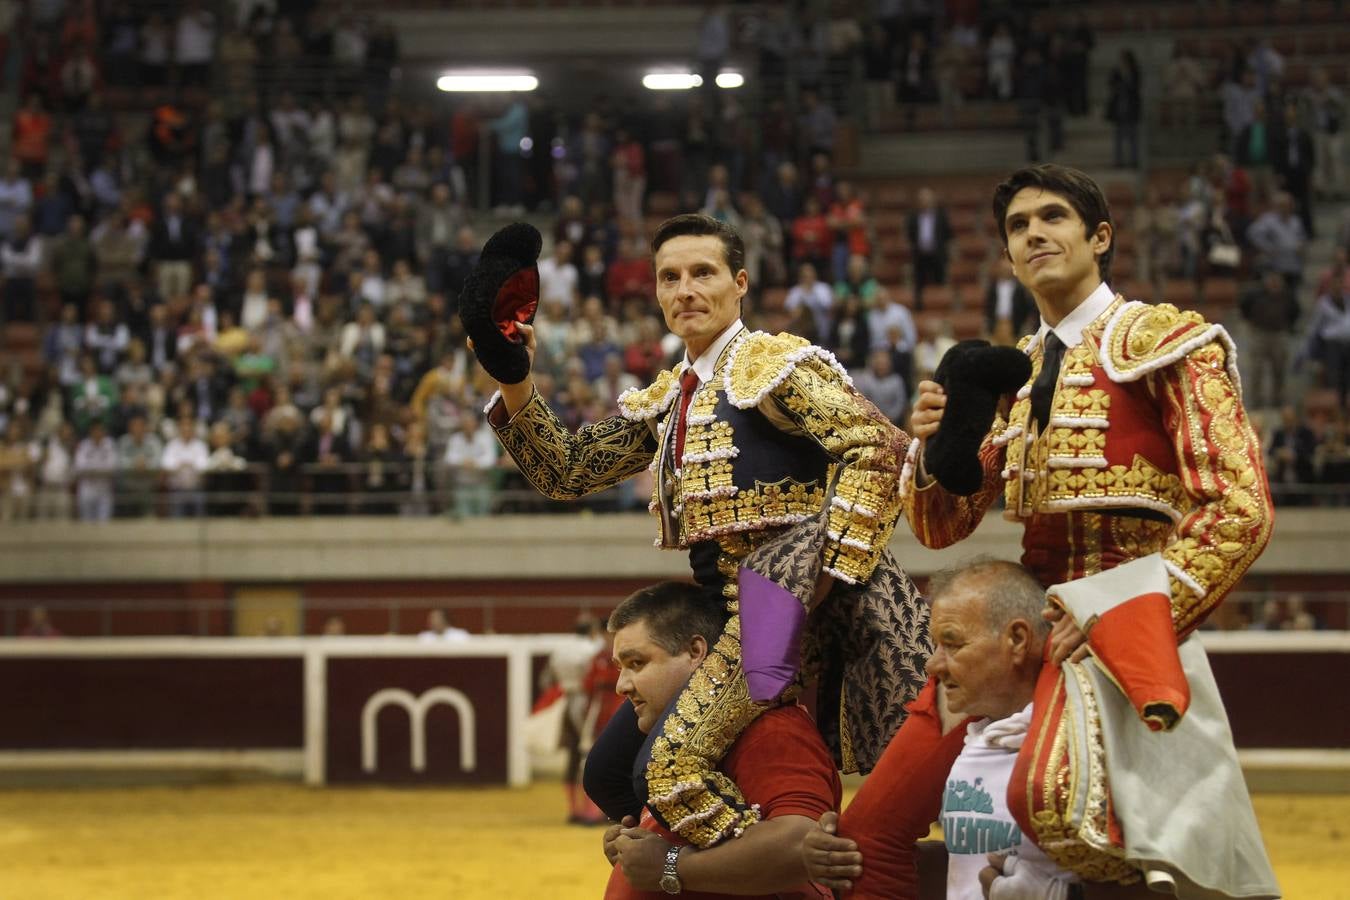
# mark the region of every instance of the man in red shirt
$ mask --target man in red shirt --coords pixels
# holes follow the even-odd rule
[[[758,804],[763,820],[732,839],[701,851],[659,826],[645,807],[638,823],[630,816],[604,833],[604,853],[614,867],[605,894],[606,900],[635,900],[677,894],[702,900],[726,897],[826,898],[830,892],[808,882],[800,851],[801,840],[823,813],[840,808],[841,786],[832,758],[807,711],[795,703],[768,710],[747,727],[722,760],[719,769],[735,781],[749,803]],[[622,670],[616,689],[633,705],[641,732],[650,735],[722,631],[726,617],[723,604],[694,584],[666,582],[639,591],[622,602],[608,621],[614,637],[614,658]]]

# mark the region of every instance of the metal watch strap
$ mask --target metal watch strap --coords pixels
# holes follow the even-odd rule
[[[663,875],[660,884],[663,891],[668,894],[679,894],[682,890],[682,885],[680,881],[677,868],[681,846],[670,846],[666,853]]]

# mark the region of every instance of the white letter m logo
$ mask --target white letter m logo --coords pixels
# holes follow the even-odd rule
[[[424,772],[426,768],[426,747],[425,720],[429,708],[438,704],[448,704],[458,713],[460,728],[460,770],[469,773],[476,769],[475,716],[473,706],[465,694],[450,687],[440,686],[428,690],[416,698],[408,691],[397,688],[382,689],[371,696],[363,708],[361,729],[362,747],[362,769],[369,774],[377,768],[377,746],[376,717],[381,709],[389,705],[398,705],[408,712],[410,720],[411,769],[415,772]]]

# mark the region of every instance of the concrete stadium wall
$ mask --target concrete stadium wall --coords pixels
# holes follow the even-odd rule
[[[469,520],[388,518],[164,520],[120,520],[105,524],[32,522],[0,526],[0,584],[12,589],[21,586],[172,582],[283,583],[356,581],[533,582],[536,593],[542,585],[576,580],[647,580],[688,575],[684,554],[653,550],[654,523],[646,515],[503,516]],[[1280,511],[1271,544],[1252,569],[1249,579],[1283,576],[1334,576],[1350,573],[1350,512],[1332,509]],[[938,552],[919,546],[903,522],[897,529],[891,550],[912,575],[923,576],[979,553],[1016,559],[1020,527],[991,513],[970,539]]]

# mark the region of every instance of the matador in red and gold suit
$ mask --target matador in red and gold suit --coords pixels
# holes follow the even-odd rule
[[[1241,578],[1268,542],[1274,517],[1258,439],[1243,409],[1233,343],[1224,329],[1187,310],[1124,300],[1103,283],[1052,330],[1045,325],[1018,343],[1033,365],[1027,385],[1003,402],[978,452],[985,476],[981,488],[969,497],[950,493],[923,473],[918,440],[911,444],[901,479],[904,511],[919,542],[932,549],[950,546],[970,535],[1001,493],[1006,518],[1023,523],[1022,561],[1046,587],[1084,579],[1136,560],[1152,559],[1162,575],[1155,593],[1162,614],[1163,643],[1185,641]],[[1075,665],[1047,666],[1035,699],[1035,719],[1008,800],[1022,827],[1055,862],[1091,881],[1136,881],[1146,873],[1128,860],[1103,768],[1103,737],[1061,707]],[[962,727],[941,739],[931,683],[859,796],[843,815],[838,833],[856,841],[863,856],[863,876],[855,881],[852,897],[915,896],[911,843],[933,821],[948,768],[961,747]],[[1063,346],[1045,422],[1033,415],[1033,387],[1041,377],[1050,334]],[[1142,704],[1139,716],[1150,729],[1169,729],[1186,710],[1184,697],[1166,709]],[[1136,631],[1124,642],[1147,654],[1150,649]],[[927,758],[910,753],[915,748],[935,748]]]

